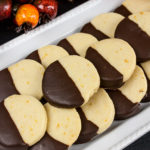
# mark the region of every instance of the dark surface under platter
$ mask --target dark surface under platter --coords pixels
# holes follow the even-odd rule
[[[130,145],[126,148],[123,150],[150,150],[150,132],[146,134],[142,137]]]

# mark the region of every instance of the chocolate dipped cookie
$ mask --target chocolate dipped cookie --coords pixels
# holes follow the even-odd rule
[[[39,142],[30,148],[29,150],[67,150],[77,139],[80,133],[81,129],[81,121],[78,112],[77,113],[76,109],[72,109],[58,108],[53,106],[48,103],[44,105],[47,112],[48,120],[47,132],[40,142]]]
[[[71,55],[79,55],[83,57],[85,57],[86,50],[87,50],[89,46],[98,41],[97,40],[94,36],[93,36],[89,34],[85,33],[76,33],[74,34],[69,36],[65,39],[62,40],[57,44],[62,47]]]
[[[140,62],[144,62],[148,60],[150,60],[150,40],[150,23],[149,25],[150,12],[141,12],[139,13],[133,14],[121,21],[118,26],[115,33],[115,37],[118,38],[122,39],[128,42],[133,48],[135,52],[137,57],[137,61]]]
[[[78,107],[87,103],[89,99],[98,89],[100,85],[100,78],[96,69],[92,63],[86,59],[82,57],[73,55],[75,56],[68,56],[64,57],[53,63],[46,69],[43,80],[43,91],[44,97],[47,101],[48,102],[54,105],[61,107],[67,107],[71,108]]]
[[[120,7],[117,8],[114,12],[118,13],[126,17],[127,17],[132,14],[135,13],[137,13],[143,11],[150,11],[150,1],[148,0],[125,0]]]
[[[122,15],[115,13],[104,13],[106,14],[101,14],[92,19],[90,23],[88,23],[85,25],[84,26],[81,30],[81,32],[86,33],[88,33],[96,37],[99,41],[104,39],[111,38],[109,37],[113,38],[114,36],[115,31],[117,26],[124,18]]]
[[[4,100],[0,105],[0,146],[1,150],[27,150],[29,146],[31,146],[38,142],[45,135],[47,123],[47,117],[46,112],[43,106],[40,102],[40,101],[35,98],[31,96],[19,95],[12,95]]]
[[[133,116],[139,112],[140,110],[140,104],[139,104],[142,100],[146,94],[147,90],[147,81],[144,73],[142,69],[138,66],[136,66],[135,70],[131,77],[122,87],[117,90],[107,90],[107,92],[112,100],[114,104],[115,108],[115,112],[116,112],[115,116],[116,120],[120,120],[129,118],[129,117]]]
[[[53,45],[48,45],[46,46],[45,46],[35,51],[28,56],[27,55],[27,59],[31,59],[36,61],[40,63],[46,68],[52,63],[57,60],[61,58],[69,55],[67,51],[61,47]]]
[[[134,71],[136,64],[136,57],[133,48],[125,41],[118,39],[114,39],[106,39],[98,42],[92,45],[87,50],[85,58],[86,58],[92,62],[96,68],[101,78],[101,87],[111,89],[115,89],[121,87],[123,83],[127,81],[131,76]]]
[[[79,113],[81,118],[82,124],[82,129],[79,137],[77,141],[76,140],[76,144],[83,143],[90,141],[93,137],[102,133],[108,129],[111,125],[114,119],[115,113],[115,111],[114,106],[112,101],[104,89],[99,89],[97,93],[92,97],[91,98],[87,104],[80,108],[76,108]]]
[[[42,88],[42,83],[43,75],[45,70],[43,66],[37,62],[36,61],[25,59],[27,60],[22,60],[15,64],[1,71],[0,72],[0,78],[1,82],[0,87],[0,102],[1,102],[6,98],[11,95],[16,94],[21,94],[30,95],[35,97],[40,100],[41,99],[43,95]]]

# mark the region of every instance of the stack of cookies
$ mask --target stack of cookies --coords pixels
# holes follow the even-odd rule
[[[66,150],[74,144],[80,144],[85,143],[104,132],[110,127],[114,120],[123,120],[133,116],[140,112],[140,103],[150,101],[150,22],[149,24],[150,13],[148,10],[150,2],[146,0],[126,0],[122,5],[113,12],[99,15],[94,18],[88,23],[84,25],[80,33],[76,33],[63,39],[56,45],[50,45],[40,48],[32,53],[24,59],[0,72],[0,150]],[[136,10],[133,3],[137,3]]]

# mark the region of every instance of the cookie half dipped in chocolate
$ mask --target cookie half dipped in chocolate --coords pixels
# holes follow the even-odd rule
[[[67,51],[61,47],[53,45],[47,45],[49,46],[45,46],[35,51],[28,56],[27,55],[27,59],[31,59],[36,61],[40,63],[46,68],[52,63],[57,60],[61,58],[69,55]]]
[[[0,105],[0,147],[3,147],[3,150],[28,150],[28,147],[33,145],[39,141],[45,135],[47,123],[47,117],[46,112],[42,104],[35,98],[31,96],[19,95],[12,95],[4,100]]]
[[[57,44],[62,47],[71,55],[79,55],[83,57],[85,57],[86,50],[87,50],[89,46],[98,41],[97,40],[94,36],[93,36],[89,34],[83,33],[76,33],[74,34],[69,36],[65,39],[62,40]]]
[[[107,14],[102,14],[98,16],[97,16],[91,20],[91,22],[86,24],[82,29],[81,32],[86,33],[88,33],[96,37],[99,41],[105,39],[109,38],[109,37],[113,38],[114,36],[115,31],[117,26],[124,18],[122,15],[115,13],[105,13]]]
[[[123,83],[127,81],[131,76],[134,71],[136,64],[136,57],[133,48],[125,41],[118,39],[105,39],[94,44],[87,50],[86,54],[86,58],[92,62],[95,66],[101,78],[101,87],[111,89],[115,89],[121,87]]]
[[[132,14],[135,13],[137,13],[143,11],[150,11],[150,1],[148,0],[125,0],[120,7],[117,8],[114,12],[118,13],[126,17],[127,17]]]
[[[111,125],[114,119],[115,113],[115,111],[114,106],[112,101],[104,89],[99,89],[97,93],[89,100],[89,102],[82,107],[77,109],[80,115],[82,123],[82,129],[79,137],[77,141],[75,142],[78,144],[84,143],[89,141],[94,137],[102,133],[108,129]]]
[[[42,88],[42,81],[44,73],[45,70],[43,66],[37,62],[33,60],[25,59],[26,60],[22,60],[15,64],[9,67],[8,68],[9,71],[13,80],[13,82],[17,90],[20,94],[30,95],[35,97],[40,100],[41,99],[43,95]]]
[[[57,106],[62,107],[66,107],[73,108],[78,107],[87,103],[89,99],[98,89],[100,85],[100,78],[96,69],[92,63],[86,59],[82,57],[78,56],[71,56],[73,55],[64,57],[53,63],[46,69],[43,80],[43,88],[44,98],[50,103]]]
[[[35,97],[39,99],[43,96],[42,89],[42,83],[43,75],[45,70],[43,66],[37,62],[32,60],[22,60],[17,63],[1,71],[0,72],[0,78],[1,82],[0,87],[0,102],[1,102],[6,98],[14,94],[21,94],[30,95]]]
[[[129,80],[120,88],[118,90],[110,91],[112,90],[107,90],[107,94],[108,93],[110,97],[113,101],[115,108],[115,112],[116,112],[115,116],[116,120],[119,120],[126,119],[137,114],[140,110],[140,104],[139,104],[142,100],[146,94],[147,90],[147,81],[144,73],[142,69],[138,66],[137,65],[133,74]]]
[[[150,25],[149,20],[150,16],[150,12],[142,12],[135,14],[131,15],[127,18],[120,22],[120,23],[117,28],[115,33],[115,37],[118,38],[122,39],[128,42],[133,48],[135,52],[137,57],[137,61],[140,62],[144,62],[148,60],[150,60],[150,40]]]
[[[141,63],[141,66],[143,69],[147,78],[147,82],[148,86],[147,93],[143,100],[141,101],[144,102],[149,102],[150,100],[150,61],[145,61],[147,62]]]
[[[58,108],[53,106],[48,103],[44,105],[46,106],[45,107],[47,112],[48,120],[47,132],[45,136],[41,139],[41,141],[36,144],[29,149],[30,150],[67,150],[77,139],[80,133],[81,129],[81,121],[78,112],[77,113],[76,109],[70,109]]]

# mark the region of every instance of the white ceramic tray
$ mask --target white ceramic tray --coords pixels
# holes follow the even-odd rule
[[[50,44],[55,44],[61,39],[74,32],[78,32],[83,25],[89,21],[95,16],[101,13],[107,12],[111,11],[121,4],[122,0],[90,0],[90,1],[53,20],[53,21],[36,29],[32,31],[27,34],[24,34],[5,44],[0,47],[0,70],[19,60],[23,58],[36,49],[45,45]],[[70,150],[121,150],[128,145],[150,130],[150,116],[149,118],[150,110],[150,104],[149,103],[145,104],[142,104],[142,111],[137,115],[127,120],[123,121],[115,121],[109,130],[92,141],[86,144],[77,145],[70,148]]]

